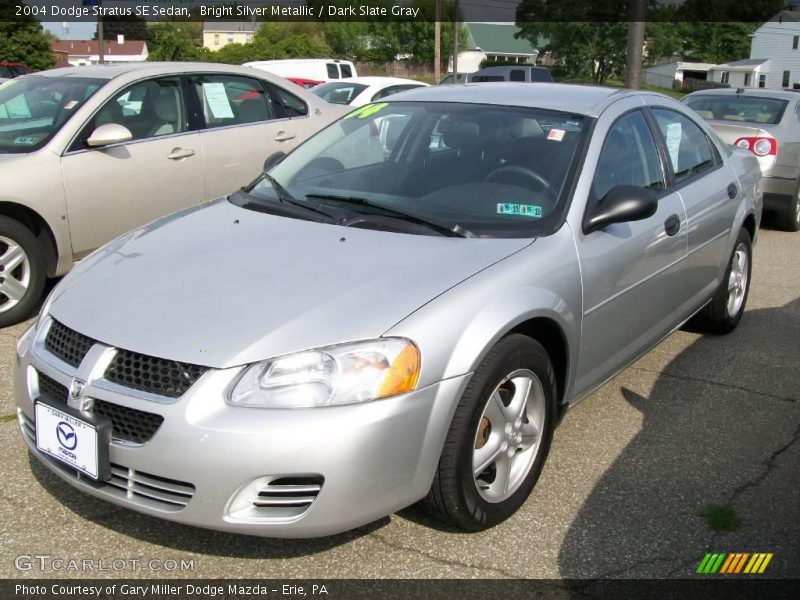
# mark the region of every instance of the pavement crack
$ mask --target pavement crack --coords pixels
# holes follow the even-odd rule
[[[785,397],[767,393],[742,386],[726,383],[710,379],[683,375],[679,375],[663,371],[657,371],[640,367],[634,366],[631,369],[653,374],[660,376],[664,376],[676,379],[701,383],[705,383],[717,386],[744,392],[784,402],[795,403],[799,402],[797,398]]]
[[[393,541],[387,539],[376,532],[372,532],[368,537],[374,538],[391,549],[412,553],[442,565],[465,568],[473,570],[494,573],[503,577],[514,579],[519,579],[524,576],[496,567],[476,564],[471,564],[467,562],[439,557],[416,548],[412,547]]]
[[[618,577],[625,574],[633,569],[637,567],[660,562],[665,562],[672,563],[680,557],[672,556],[656,556],[638,560],[630,564],[624,566],[620,568],[616,568],[611,570],[593,574],[590,576],[592,580],[597,579],[605,579],[614,577]]]
[[[765,460],[765,468],[758,476],[736,487],[730,497],[727,504],[730,506],[746,491],[757,486],[769,476],[774,467],[771,466],[778,457],[787,451],[792,446],[800,440],[800,426],[799,424],[790,440],[772,452],[769,457]]]

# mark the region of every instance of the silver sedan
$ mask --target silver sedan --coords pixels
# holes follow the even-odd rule
[[[421,500],[442,520],[469,531],[488,528],[511,516],[525,501],[540,475],[557,422],[566,411],[689,319],[712,333],[729,333],[742,318],[749,289],[753,244],[761,214],[760,172],[755,156],[722,144],[689,108],[662,95],[593,87],[504,83],[423,88],[357,109],[307,141],[243,190],[165,218],[119,238],[88,257],[62,280],[18,344],[15,386],[20,432],[31,453],[68,484],[99,498],[149,515],[203,527],[265,536],[314,537],[357,527]]]

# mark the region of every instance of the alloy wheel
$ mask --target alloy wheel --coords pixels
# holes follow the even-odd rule
[[[745,244],[739,243],[733,256],[731,266],[728,282],[728,298],[727,307],[728,315],[732,317],[738,314],[742,307],[747,287],[749,273],[748,262],[749,261],[747,248]]]
[[[534,463],[540,449],[546,413],[544,391],[540,380],[534,373],[526,369],[511,372],[498,384],[489,397],[478,424],[473,447],[472,465],[475,484],[481,497],[488,502],[495,503],[501,502],[514,494],[524,481]]]
[[[31,282],[31,268],[30,259],[21,246],[9,237],[0,236],[0,313],[10,310],[20,302],[27,292]]]

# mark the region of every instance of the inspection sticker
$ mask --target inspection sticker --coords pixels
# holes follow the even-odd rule
[[[542,207],[538,205],[534,205],[510,203],[497,203],[497,213],[499,214],[516,215],[537,218],[542,218]]]
[[[565,135],[565,131],[561,129],[550,129],[547,134],[547,140],[559,141],[559,142],[563,140]]]

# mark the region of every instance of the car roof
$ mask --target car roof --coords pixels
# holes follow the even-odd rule
[[[472,83],[422,87],[392,95],[391,101],[453,102],[462,103],[491,104],[548,109],[591,116],[597,116],[611,103],[623,97],[651,95],[658,95],[651,92],[597,86],[570,84],[546,83],[533,86],[528,83],[518,83],[508,82],[490,83]]]
[[[182,72],[207,72],[211,71],[218,72],[252,73],[254,69],[245,67],[220,63],[192,62],[140,62],[136,63],[105,65],[91,65],[75,67],[66,67],[37,72],[34,76],[55,77],[82,77],[111,80],[122,75],[135,72],[144,76],[150,75],[171,74]]]
[[[800,99],[800,90],[780,89],[750,88],[713,88],[715,89],[700,90],[687,95],[684,99],[694,96],[707,95],[728,95],[749,96],[775,98],[791,100],[796,99]]]

